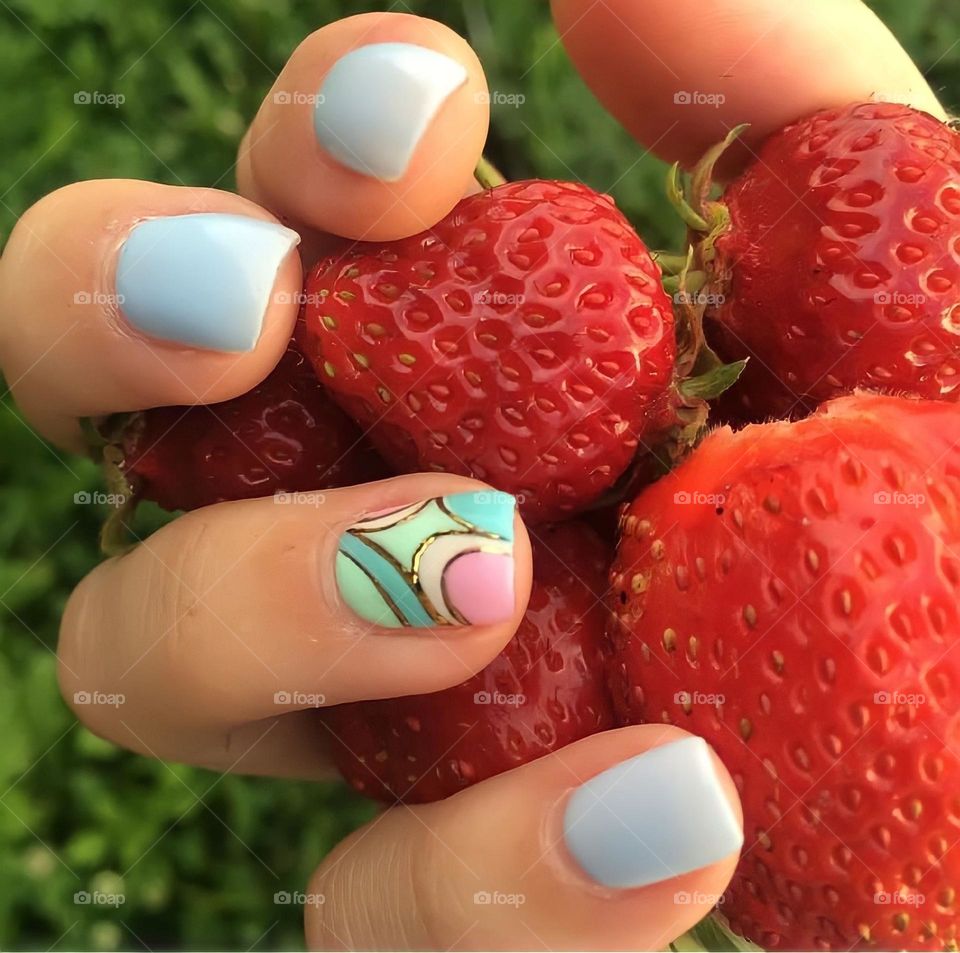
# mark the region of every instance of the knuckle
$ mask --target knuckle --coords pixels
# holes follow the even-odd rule
[[[314,874],[307,891],[324,898],[324,902],[305,909],[305,932],[311,949],[344,945],[348,948],[376,948],[385,944],[397,949],[448,949],[471,921],[463,919],[452,879],[437,874],[450,866],[436,839],[398,810],[379,822],[377,832],[367,837],[368,828],[361,829],[341,843]]]

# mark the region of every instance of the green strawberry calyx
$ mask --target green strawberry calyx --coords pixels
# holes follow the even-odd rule
[[[138,502],[138,497],[124,470],[124,455],[122,447],[123,434],[141,415],[137,413],[117,413],[99,423],[85,418],[81,424],[89,455],[100,464],[106,489],[111,498],[118,501],[102,525],[99,540],[101,552],[108,557],[121,555],[133,548],[131,524]]]
[[[500,171],[495,167],[491,161],[482,155],[474,172],[474,177],[479,184],[485,189],[491,189],[503,184],[507,181]]]
[[[761,948],[734,933],[718,911],[714,911],[698,923],[685,934],[670,944],[670,949],[676,953],[762,953]]]

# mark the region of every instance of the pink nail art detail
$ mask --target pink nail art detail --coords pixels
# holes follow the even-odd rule
[[[510,617],[514,607],[514,562],[511,555],[475,552],[462,555],[453,560],[446,568],[443,575],[443,588],[448,600],[469,623],[481,625],[495,623]]]

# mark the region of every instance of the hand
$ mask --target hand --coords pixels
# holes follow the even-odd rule
[[[334,23],[314,33],[296,50],[243,140],[238,159],[239,194],[128,181],[85,181],[48,196],[23,215],[0,261],[0,364],[26,416],[41,434],[69,450],[81,448],[78,418],[169,404],[212,403],[247,391],[275,365],[292,330],[302,275],[294,237],[278,220],[297,229],[306,259],[330,234],[374,239],[410,235],[434,224],[468,189],[488,129],[482,70],[466,43],[439,24],[404,15],[371,14]],[[486,664],[513,635],[531,580],[527,535],[516,520],[512,585],[490,595],[499,617],[472,627],[385,630],[364,621],[335,589],[331,567],[339,533],[359,516],[387,506],[472,490],[475,482],[438,475],[418,475],[327,493],[323,505],[277,508],[268,500],[219,505],[180,518],[123,558],[104,563],[81,584],[66,609],[61,636],[61,685],[70,704],[83,692],[125,695],[124,708],[77,704],[77,714],[95,732],[144,754],[227,770],[307,777],[326,776],[308,705],[431,691],[456,683]],[[327,900],[305,908],[308,943],[321,948],[661,948],[706,913],[736,866],[740,810],[731,780],[709,752],[674,728],[652,725],[599,734],[435,805],[389,810],[327,857],[306,890]],[[558,30],[587,82],[635,135],[664,158],[691,161],[737,122],[752,122],[736,163],[773,129],[814,109],[882,94],[943,115],[931,91],[895,41],[858,0],[814,0],[790,6],[771,0],[727,0],[707,8],[698,0],[554,0]],[[431,94],[404,97],[384,114],[387,63],[358,59],[360,71],[325,89],[329,110],[315,135],[311,96],[350,49],[388,42],[410,43],[448,58],[423,64]],[[674,103],[680,90],[724,94],[719,106]],[[695,812],[684,806],[691,791],[699,797]]]

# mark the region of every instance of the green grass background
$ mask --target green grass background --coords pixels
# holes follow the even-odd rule
[[[302,890],[311,869],[339,838],[370,815],[370,809],[338,786],[228,777],[131,756],[96,738],[80,727],[58,696],[54,656],[58,619],[69,591],[97,560],[95,537],[102,512],[72,502],[76,491],[97,487],[97,473],[87,461],[64,457],[33,435],[7,398],[0,409],[0,926],[0,947],[7,949],[280,949],[301,947],[301,908],[274,904],[275,892]],[[43,194],[80,178],[125,177],[232,188],[235,144],[285,59],[304,35],[340,15],[377,8],[377,4],[343,0],[153,0],[0,0],[0,170],[0,231],[5,239],[17,217]],[[408,10],[438,17],[469,37],[486,68],[491,88],[526,95],[522,109],[494,106],[491,154],[511,179],[526,176],[577,177],[605,189],[635,160],[640,150],[597,106],[564,57],[542,1],[409,0]],[[949,107],[960,101],[960,9],[953,0],[874,0],[873,5],[925,70]],[[612,189],[618,201],[654,246],[677,236],[662,196],[663,166],[646,157]],[[73,895],[80,890],[125,894],[126,902],[116,910],[77,905]],[[79,90],[124,93],[122,107],[74,105]]]

